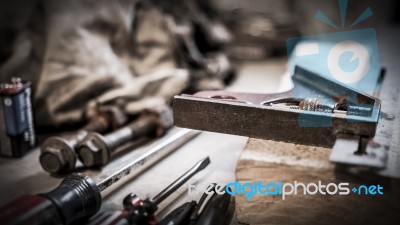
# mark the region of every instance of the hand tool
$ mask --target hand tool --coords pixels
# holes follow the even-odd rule
[[[209,195],[207,194],[209,193],[204,193],[201,197],[198,203],[195,201],[187,202],[175,209],[167,215],[160,221],[158,225],[186,225],[195,223],[198,217],[200,209],[203,205]]]
[[[129,212],[127,219],[130,225],[145,225],[156,224],[156,221],[154,217],[154,212],[156,212],[160,203],[168,197],[186,182],[193,176],[208,166],[211,160],[207,157],[197,163],[188,171],[176,180],[166,188],[154,197],[150,199],[143,200],[139,199],[136,195],[128,195],[124,200],[124,209]]]
[[[230,224],[233,216],[235,205],[233,196],[226,192],[221,195],[216,193],[215,192],[207,203],[194,224],[195,225],[226,225]]]
[[[300,67],[296,67],[293,77],[294,87],[291,91],[275,94],[262,94],[238,93],[223,91],[212,91],[200,92],[193,95],[187,95],[175,96],[173,101],[174,113],[174,121],[176,126],[200,130],[225,133],[300,144],[328,147],[334,146],[330,161],[358,165],[362,165],[377,168],[385,168],[385,150],[383,146],[365,145],[359,145],[363,139],[371,139],[375,134],[379,118],[381,105],[380,100],[372,96],[361,93],[349,87],[341,85],[304,69]],[[342,135],[350,135],[356,140],[350,154],[344,154],[337,145],[347,141]],[[333,157],[338,150],[340,155],[346,157]],[[368,156],[361,154],[354,154],[354,152],[366,152]]]
[[[191,169],[186,172],[171,184],[153,198],[148,198],[144,200],[140,199],[137,195],[132,193],[126,196],[123,201],[124,210],[119,212],[109,212],[101,213],[93,218],[91,220],[87,225],[106,225],[119,224],[142,225],[148,225],[157,224],[157,223],[154,217],[154,214],[157,210],[160,203],[168,197],[179,188],[192,177],[196,174],[201,171],[209,165],[210,160],[208,157],[196,163]]]
[[[165,134],[168,129],[173,125],[171,109],[167,106],[159,106],[152,109],[145,110],[139,118],[126,126],[111,133],[105,136],[103,136],[97,133],[90,133],[77,145],[77,153],[79,158],[86,167],[101,166],[106,164],[110,159],[113,152],[120,146],[130,141],[146,135],[154,137],[159,137]]]
[[[41,154],[39,159],[43,169],[48,172],[54,174],[63,174],[72,172],[75,168],[77,162],[76,147],[78,143],[84,139],[89,132],[96,132],[103,133],[111,129],[112,130],[120,127],[126,123],[127,119],[126,115],[116,107],[111,106],[109,107],[104,107],[93,116],[86,126],[79,130],[76,134],[69,137],[51,137],[46,139],[41,147]]]
[[[170,213],[157,224],[160,225],[172,225],[170,224],[177,225],[186,225],[190,224],[191,218],[191,216],[196,209],[200,204],[201,203],[197,204],[196,201],[190,201],[192,202],[187,202],[183,204],[174,210]]]
[[[10,82],[4,83],[0,83],[0,155],[8,157],[20,157],[22,156],[36,145],[36,139],[31,101],[31,83],[28,81],[23,81],[17,77],[13,77]]]
[[[46,224],[62,225],[71,224],[72,222],[93,216],[99,209],[101,205],[101,195],[100,193],[124,177],[128,175],[134,170],[144,165],[159,159],[178,148],[196,136],[200,132],[182,129],[165,140],[152,147],[145,153],[127,165],[98,182],[83,174],[72,174],[67,176],[57,188],[47,193],[36,195],[26,195],[5,206],[0,209],[0,220],[3,225],[17,225],[28,224],[41,225]]]
[[[208,193],[204,193],[197,204],[195,201],[185,203],[171,212],[164,218],[161,221],[158,225],[215,225],[230,224],[234,211],[235,206],[234,201],[234,197],[227,193],[221,195],[214,193],[216,192],[212,193],[210,198]],[[198,212],[202,209],[201,213]],[[208,201],[205,200],[208,198]]]

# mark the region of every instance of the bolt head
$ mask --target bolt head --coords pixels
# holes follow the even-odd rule
[[[104,137],[97,133],[92,132],[87,135],[77,146],[77,153],[79,158],[85,167],[89,167],[102,166],[106,164],[109,160],[111,151]]]
[[[42,144],[41,149],[41,154],[39,158],[41,164],[43,169],[48,172],[54,174],[63,174],[72,172],[75,168],[76,161],[77,159],[74,147],[74,144],[66,139],[58,137],[50,137]]]
[[[173,125],[173,114],[171,108],[165,105],[160,105],[160,106],[148,109],[147,109],[143,112],[142,116],[151,116],[155,117],[157,122],[156,123],[157,125],[155,130],[152,134],[151,136],[158,137],[163,136]]]
[[[117,107],[115,106],[102,106],[98,108],[100,115],[105,116],[109,122],[111,126],[112,130],[114,130],[121,127],[122,126],[128,121],[128,119],[125,113]]]

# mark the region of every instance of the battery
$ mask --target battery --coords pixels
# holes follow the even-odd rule
[[[0,108],[0,155],[7,157],[21,157],[31,149],[36,146],[36,139],[31,100],[32,93],[30,81],[23,81],[17,77],[13,77],[10,82],[0,83],[0,101],[1,99]]]

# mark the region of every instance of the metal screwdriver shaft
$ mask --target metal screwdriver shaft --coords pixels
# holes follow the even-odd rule
[[[160,143],[153,147],[148,151],[121,169],[115,172],[102,180],[97,182],[97,186],[101,192],[124,177],[130,174],[133,170],[142,166],[149,161],[167,154],[173,150],[178,148],[193,138],[201,132],[187,129],[183,129],[178,132],[170,137],[166,140]]]
[[[157,205],[163,201],[185,183],[193,176],[197,173],[202,170],[209,165],[210,161],[209,157],[208,157],[204,159],[195,164],[192,168],[176,180],[157,195],[151,200],[153,203]]]

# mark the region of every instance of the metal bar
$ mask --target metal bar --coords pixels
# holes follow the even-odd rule
[[[156,159],[156,157],[169,153],[177,149],[199,134],[201,132],[187,129],[182,129],[170,137],[160,143],[157,144],[148,151],[124,167],[98,182],[96,184],[101,192],[106,189],[124,177],[128,175],[134,170],[141,167],[145,164],[152,160]]]
[[[354,134],[364,136],[374,136],[376,128],[376,121],[367,117],[318,112],[306,111],[293,109],[277,108],[270,106],[259,105],[233,101],[227,101],[220,99],[210,99],[193,96],[175,96],[174,101],[174,117],[175,125],[179,127],[245,136],[250,137],[294,143],[327,147],[332,147],[336,138],[335,134],[340,133]],[[326,122],[328,126],[319,126]]]

